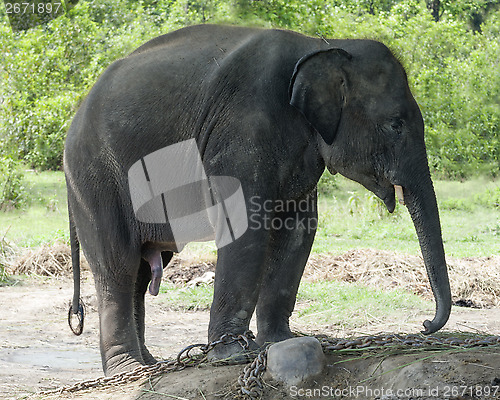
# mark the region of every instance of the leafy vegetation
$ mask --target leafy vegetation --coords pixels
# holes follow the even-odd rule
[[[411,86],[426,121],[429,158],[433,173],[446,179],[481,174],[496,176],[500,171],[500,89],[499,58],[500,2],[491,0],[424,1],[410,0],[312,0],[305,2],[297,0],[144,0],[140,2],[129,0],[107,0],[103,1],[80,1],[65,14],[45,24],[23,31],[12,31],[7,23],[0,24],[0,78],[4,84],[0,86],[0,157],[11,155],[37,169],[61,169],[63,141],[72,116],[82,99],[105,68],[114,60],[125,55],[150,38],[190,24],[205,23],[224,23],[293,29],[313,36],[347,38],[375,38],[389,45],[407,68]],[[7,22],[5,8],[0,7],[0,18]]]
[[[24,174],[19,162],[12,158],[8,157],[0,160],[0,211],[5,211],[21,207],[26,204],[27,200],[26,191],[24,185]]]

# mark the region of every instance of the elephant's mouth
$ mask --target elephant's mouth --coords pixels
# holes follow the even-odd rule
[[[389,212],[392,213],[394,212],[396,204],[396,198],[400,204],[405,205],[404,193],[403,192],[403,187],[399,185],[393,185],[392,187],[385,189],[385,196],[381,198],[385,204]]]
[[[404,197],[403,188],[401,185],[393,185],[390,189],[388,188],[386,189],[386,193],[384,197],[381,197],[387,208],[390,213],[394,212],[396,204],[396,198],[400,204],[405,206],[405,201]]]
[[[384,197],[380,199],[382,199],[382,200],[385,204],[389,213],[393,213],[395,209],[396,205],[395,194],[394,188],[392,188],[388,191],[391,192]]]
[[[381,185],[380,183],[372,181],[370,185],[364,185],[367,189],[371,191],[378,197],[383,201],[389,213],[393,213],[395,209],[396,205],[396,200],[395,196],[396,194],[395,185],[387,184]]]

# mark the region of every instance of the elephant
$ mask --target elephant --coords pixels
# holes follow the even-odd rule
[[[75,289],[71,314],[79,312],[79,252],[81,247],[94,275],[100,324],[100,351],[106,376],[156,362],[145,345],[145,295],[149,286],[150,294],[157,295],[162,269],[191,237],[176,240],[170,212],[160,215],[177,196],[154,193],[153,179],[165,185],[181,176],[190,175],[184,194],[177,193],[178,205],[199,197],[200,202],[189,208],[193,215],[207,204],[203,222],[213,230],[213,235],[198,235],[198,227],[190,228],[195,241],[224,236],[221,226],[236,218],[242,229],[229,228],[230,239],[218,246],[213,298],[207,339],[214,342],[224,334],[241,335],[248,330],[251,317],[256,314],[258,336],[245,349],[237,343],[221,343],[209,351],[210,360],[231,359],[238,362],[247,360],[265,344],[292,338],[289,322],[299,285],[314,240],[317,217],[317,184],[322,173],[340,174],[361,184],[383,201],[389,212],[395,211],[397,187],[412,218],[436,304],[434,319],[424,321],[425,335],[438,331],[447,323],[451,309],[451,295],[436,197],[428,165],[422,114],[410,90],[405,69],[387,46],[374,40],[316,38],[286,30],[214,25],[189,26],[150,40],[129,55],[112,63],[102,74],[78,108],[67,134],[63,161],[66,180]],[[238,195],[240,205],[225,212],[230,194]],[[226,197],[224,178],[234,184]],[[218,207],[205,203],[211,195]],[[142,202],[152,207],[142,213]]]

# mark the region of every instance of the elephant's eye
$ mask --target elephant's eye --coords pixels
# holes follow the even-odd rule
[[[390,124],[392,130],[397,133],[400,134],[402,133],[403,121],[400,119],[396,119],[391,122],[391,126]]]

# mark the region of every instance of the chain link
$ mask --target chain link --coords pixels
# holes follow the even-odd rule
[[[132,371],[119,373],[108,377],[102,377],[77,383],[51,390],[39,392],[38,395],[49,395],[75,392],[90,389],[121,385],[147,379],[158,375],[182,370],[188,367],[195,367],[207,361],[207,353],[220,343],[226,345],[237,342],[241,345],[244,350],[249,350],[250,340],[255,338],[251,331],[238,335],[224,334],[219,339],[206,344],[195,344],[188,346],[179,352],[175,360],[162,361],[152,365],[139,366]],[[382,335],[365,336],[354,339],[339,339],[316,336],[325,352],[332,351],[360,349],[394,346],[403,346],[420,347],[429,346],[480,347],[500,345],[500,336],[491,336],[483,338],[440,338],[435,336],[384,334]],[[245,367],[238,380],[243,395],[253,400],[261,397],[263,390],[262,378],[267,366],[267,353],[269,346],[266,346],[249,365]],[[199,353],[193,354],[194,349],[198,349]]]
[[[407,335],[389,334],[366,336],[354,339],[339,339],[327,338],[319,336],[317,338],[322,344],[324,351],[334,351],[350,349],[360,349],[370,347],[378,347],[402,345],[415,347],[434,346],[439,346],[472,347],[500,345],[500,336],[491,336],[484,338],[459,338],[455,337],[445,338],[441,338],[434,336],[427,336],[412,334]]]
[[[264,348],[251,363],[244,368],[243,372],[238,379],[238,384],[240,385],[242,394],[243,394],[252,399],[260,398],[263,390],[262,376],[267,367],[267,353],[270,345],[264,346]]]

